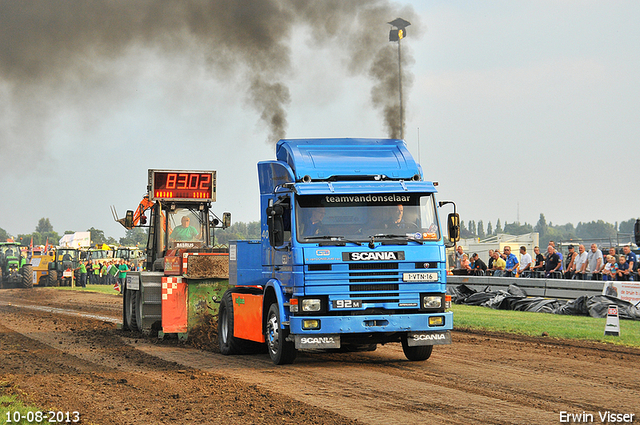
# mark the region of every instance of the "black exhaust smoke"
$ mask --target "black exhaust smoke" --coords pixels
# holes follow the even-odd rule
[[[368,75],[372,80],[372,102],[382,112],[389,137],[398,137],[402,125],[399,120],[397,45],[387,41],[388,21],[401,15],[412,22],[412,36],[419,32],[419,22],[411,8],[398,8],[388,0],[232,0],[91,0],[0,0],[0,153],[16,159],[25,152],[25,144],[33,145],[32,150],[43,148],[48,137],[41,124],[50,118],[49,107],[41,101],[59,97],[61,102],[74,94],[59,90],[76,81],[79,88],[86,84],[86,77],[104,75],[108,86],[109,64],[137,50],[152,50],[164,55],[186,54],[205,58],[218,78],[245,81],[246,100],[259,114],[261,122],[268,128],[268,140],[273,143],[286,134],[286,108],[291,100],[283,70],[291,66],[290,37],[295,26],[309,27],[314,42],[348,54],[347,70],[352,75]],[[412,63],[411,51],[403,45],[403,65]],[[405,93],[411,84],[410,75],[403,75]]]

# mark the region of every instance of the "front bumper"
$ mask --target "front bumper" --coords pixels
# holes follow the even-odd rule
[[[290,333],[294,335],[298,334],[309,335],[334,334],[346,334],[412,332],[436,332],[449,331],[453,329],[453,312],[442,312],[440,313],[425,313],[407,314],[335,316],[290,316]],[[304,329],[303,322],[307,320],[317,320],[321,323],[317,329]],[[444,317],[444,323],[440,326],[429,326],[429,318],[437,316]]]

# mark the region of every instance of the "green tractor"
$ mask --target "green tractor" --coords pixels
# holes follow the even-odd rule
[[[57,248],[54,261],[49,262],[48,267],[48,279],[47,286],[71,286],[74,279],[74,269],[77,267],[80,260],[80,251],[75,248]]]
[[[5,242],[0,244],[0,288],[7,288],[19,287],[24,288],[33,288],[33,268],[21,254],[21,245],[14,242]]]

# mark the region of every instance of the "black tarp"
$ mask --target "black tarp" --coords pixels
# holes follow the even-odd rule
[[[629,302],[605,295],[591,296],[582,296],[574,300],[561,300],[536,297],[528,298],[526,292],[512,283],[506,290],[491,291],[488,286],[482,291],[477,291],[465,285],[460,285],[448,288],[447,292],[452,298],[452,302],[459,304],[484,306],[496,309],[547,313],[569,315],[588,315],[593,317],[602,318],[606,317],[609,305],[617,305],[620,319],[640,320],[640,309]]]

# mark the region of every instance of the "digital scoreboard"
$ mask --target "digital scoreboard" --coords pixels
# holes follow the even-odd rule
[[[190,200],[209,201],[214,202],[216,195],[216,171],[193,171],[171,170],[149,170],[149,199],[152,201],[156,200],[165,201],[179,201]]]

